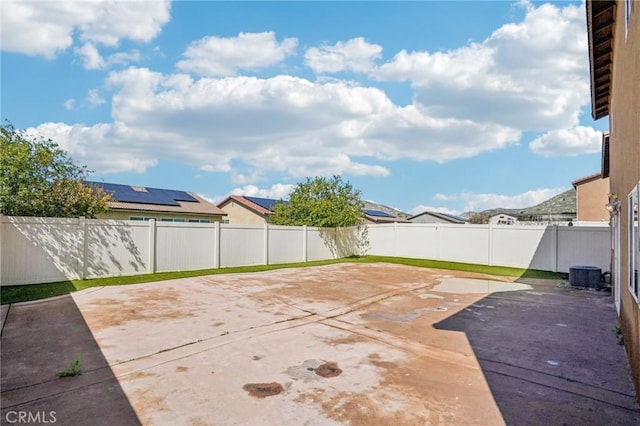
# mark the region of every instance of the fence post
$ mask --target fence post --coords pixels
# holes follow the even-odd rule
[[[489,223],[488,226],[488,265],[491,266],[493,265],[493,257],[492,253],[493,239],[493,235],[494,229],[492,223]]]
[[[435,237],[435,242],[436,260],[440,260],[441,255],[440,254],[440,223],[436,222],[435,225],[436,236]]]
[[[554,248],[553,267],[553,272],[557,272],[558,270],[558,260],[559,250],[558,225],[552,225],[553,227],[553,239],[554,243],[553,248]]]
[[[155,263],[156,259],[156,223],[155,219],[148,219],[149,235],[149,250],[148,269],[148,273],[152,274],[156,272],[156,267]]]
[[[220,266],[220,237],[221,233],[220,226],[220,222],[216,221],[214,223],[214,262],[213,267],[215,268],[219,268]]]
[[[393,222],[394,243],[394,255],[395,257],[399,257],[398,254],[399,251],[398,246],[399,236],[398,238],[397,222]]]
[[[81,238],[80,251],[81,249],[80,262],[80,268],[79,273],[80,279],[86,279],[87,275],[87,265],[88,243],[88,236],[87,221],[86,217],[82,216],[78,218],[78,225],[80,232]]]
[[[308,258],[308,249],[307,245],[308,235],[308,230],[307,225],[303,225],[302,228],[303,235],[302,242],[303,245],[302,250],[302,254],[303,262],[307,262]]]
[[[269,263],[269,224],[265,222],[264,227],[264,265],[268,265]]]

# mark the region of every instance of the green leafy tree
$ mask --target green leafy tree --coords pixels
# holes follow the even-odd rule
[[[69,217],[85,216],[90,217],[107,210],[108,197],[101,188],[95,188],[84,183],[88,172],[85,166],[77,166],[55,142],[41,138],[30,138],[22,132],[14,128],[12,124],[7,122],[1,126],[0,145],[0,214],[14,216]]]
[[[304,225],[322,227],[344,227],[358,225],[362,220],[362,210],[364,204],[360,197],[362,193],[353,187],[349,182],[344,182],[340,176],[335,175],[331,178],[318,177],[308,178],[303,182],[298,183],[291,194],[289,202],[277,204],[274,209],[274,213],[270,219],[271,223],[279,225],[288,225],[299,226]]]
[[[343,257],[364,254],[368,246],[368,235],[366,226],[362,223],[364,203],[361,199],[361,192],[353,187],[350,183],[342,180],[340,176],[335,175],[330,178],[318,177],[308,178],[303,182],[298,183],[292,192],[288,203],[277,204],[274,208],[274,213],[270,218],[271,223],[278,225],[300,226],[304,225],[317,227],[321,228],[321,236],[334,255],[338,257]]]

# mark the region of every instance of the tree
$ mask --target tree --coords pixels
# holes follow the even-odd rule
[[[298,183],[291,194],[289,202],[277,204],[274,208],[274,213],[270,219],[271,223],[278,225],[303,226],[302,225],[321,227],[320,234],[331,251],[338,257],[343,257],[363,254],[368,246],[368,235],[366,226],[362,222],[362,209],[365,205],[361,199],[361,192],[353,187],[349,182],[344,182],[340,176],[335,175],[331,178],[317,177]]]
[[[357,225],[362,221],[362,210],[364,204],[360,197],[361,192],[357,190],[348,182],[343,182],[340,176],[335,175],[331,178],[318,177],[312,178],[307,178],[305,182],[298,183],[291,194],[289,202],[277,204],[274,209],[274,213],[271,218],[273,224],[299,226],[304,225],[322,227],[343,227]]]
[[[15,129],[12,124],[7,122],[1,126],[0,145],[0,214],[14,216],[69,217],[85,216],[90,217],[107,210],[108,195],[101,189],[86,184],[85,179],[89,172],[85,166],[77,166],[55,142],[41,138],[29,138],[25,133]]]
[[[469,217],[469,223],[472,224],[488,224],[490,219],[490,218],[487,214],[483,213],[471,213]]]

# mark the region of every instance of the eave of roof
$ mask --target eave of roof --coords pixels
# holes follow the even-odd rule
[[[609,101],[611,85],[611,72],[613,57],[613,28],[615,20],[615,0],[598,1],[586,0],[586,14],[588,38],[589,56],[591,84],[591,95],[592,115],[595,120],[609,115]]]
[[[228,202],[232,200],[257,213],[263,215],[268,215],[273,214],[273,212],[247,199],[243,196],[237,195],[231,195],[224,200],[218,204],[218,207],[223,208],[222,206]]]
[[[572,181],[572,186],[575,188],[579,185],[595,180],[600,179],[604,178],[603,177],[601,172],[596,172],[596,173],[576,179],[576,180]]]

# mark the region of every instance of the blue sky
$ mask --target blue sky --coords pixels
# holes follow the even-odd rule
[[[434,1],[412,2],[225,2],[209,1],[45,2],[5,0],[2,4],[2,117],[30,134],[53,139],[77,162],[94,170],[91,180],[194,191],[217,203],[231,193],[284,199],[295,184],[309,176],[338,174],[362,191],[363,198],[413,213],[432,210],[456,213],[498,207],[529,207],[571,187],[571,181],[599,171],[601,132],[608,130],[607,120],[592,121],[590,114],[588,53],[583,2]]]

